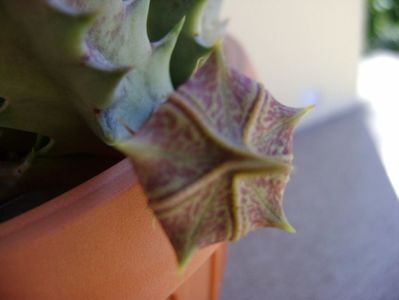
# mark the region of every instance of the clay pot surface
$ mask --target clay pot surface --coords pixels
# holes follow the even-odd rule
[[[217,299],[224,258],[225,246],[219,244],[204,249],[197,254],[182,277],[178,275],[175,255],[167,238],[152,212],[147,205],[147,200],[136,178],[131,163],[125,159],[94,178],[42,205],[0,225],[0,299],[9,300],[27,299],[31,300],[62,299],[136,299],[163,300],[170,296],[173,300],[188,299]]]

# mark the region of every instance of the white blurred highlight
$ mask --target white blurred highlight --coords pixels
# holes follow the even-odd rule
[[[371,130],[376,141],[377,147],[389,177],[397,195],[399,192],[399,55],[388,52],[379,52],[363,60],[359,67],[358,93],[367,102],[372,112],[370,123]]]

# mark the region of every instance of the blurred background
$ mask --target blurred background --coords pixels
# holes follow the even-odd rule
[[[294,236],[271,229],[256,232],[230,247],[229,257],[222,296],[223,300],[234,299],[399,299],[399,204],[397,194],[399,190],[399,38],[399,0],[252,0],[248,1],[224,0],[223,14],[229,21],[228,29],[244,46],[255,67],[259,78],[278,100],[285,104],[298,107],[313,104],[317,105],[299,129],[295,141],[295,170],[286,191],[285,204],[287,215],[298,231]]]

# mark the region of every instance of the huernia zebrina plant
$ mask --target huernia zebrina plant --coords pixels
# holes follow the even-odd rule
[[[292,232],[282,209],[282,195],[292,167],[292,138],[295,125],[308,109],[293,109],[278,103],[262,85],[230,68],[224,58],[222,48],[225,23],[218,20],[220,0],[180,0],[174,1],[152,0],[0,0],[0,204],[5,207],[9,202],[26,201],[31,197],[48,197],[78,183],[121,158],[120,152],[130,158],[152,208],[175,249],[179,265],[184,267],[197,249],[221,241],[234,241],[260,227],[275,227]],[[49,194],[51,177],[63,178],[61,188]]]

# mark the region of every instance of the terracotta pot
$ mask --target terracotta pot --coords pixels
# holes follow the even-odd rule
[[[224,263],[225,245],[217,245],[206,248],[197,254],[183,277],[177,274],[175,256],[168,240],[147,204],[146,198],[137,181],[131,165],[128,160],[124,160],[103,173],[45,204],[2,224],[0,228],[0,299],[11,300],[82,299],[169,299],[179,300],[186,299],[217,299]]]

